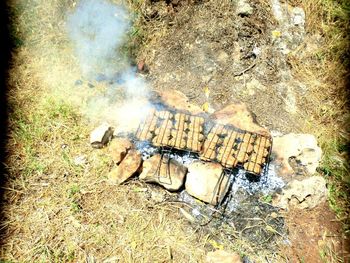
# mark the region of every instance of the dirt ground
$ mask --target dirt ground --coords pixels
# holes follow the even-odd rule
[[[285,217],[289,232],[290,246],[284,248],[287,256],[291,262],[331,262],[330,257],[340,261],[349,262],[350,259],[349,254],[350,241],[343,233],[341,224],[336,218],[334,212],[331,211],[327,203],[324,203],[311,210],[302,210],[293,208],[287,213],[285,213]]]
[[[161,0],[149,5],[147,10],[156,21],[154,32],[155,36],[149,35],[153,39],[149,45],[142,46],[137,60],[144,60],[149,67],[149,77],[155,89],[176,89],[182,91],[194,102],[201,105],[207,101],[203,90],[206,86],[210,89],[209,101],[213,109],[218,109],[231,102],[240,101],[245,102],[256,115],[258,123],[272,130],[277,130],[281,132],[295,132],[300,130],[301,126],[299,121],[300,115],[297,111],[304,111],[303,98],[306,91],[302,84],[297,82],[292,76],[288,66],[287,57],[281,54],[271,36],[272,29],[276,29],[276,22],[271,12],[271,5],[266,1],[250,1],[254,11],[248,16],[237,14],[235,3],[228,1],[199,1],[195,4],[188,4],[180,0],[178,5],[167,4]],[[293,106],[289,105],[289,99],[293,101]]]
[[[162,1],[155,1],[148,6],[149,17],[156,20],[155,24],[164,26],[156,29],[156,41],[151,41],[149,45],[142,46],[139,52],[138,61],[144,61],[149,68],[147,76],[156,90],[175,89],[182,91],[197,105],[203,105],[207,100],[203,90],[206,86],[210,89],[209,103],[216,110],[230,103],[238,101],[245,102],[255,115],[258,123],[270,129],[284,133],[302,131],[304,116],[310,109],[304,98],[308,93],[308,88],[294,77],[288,62],[288,56],[281,54],[271,33],[276,27],[276,21],[271,12],[271,4],[266,1],[249,1],[254,11],[249,16],[237,14],[236,7],[231,1],[198,1],[189,5],[184,1],[171,1],[168,5]],[[284,249],[287,262],[324,262],[336,255],[340,255],[338,259],[349,255],[347,248],[348,242],[342,234],[342,225],[336,220],[335,215],[325,203],[313,210],[302,211],[294,209],[284,214],[290,238],[290,247]],[[303,38],[294,41],[294,46],[300,48],[299,44],[310,41]],[[317,44],[309,42],[304,49]]]

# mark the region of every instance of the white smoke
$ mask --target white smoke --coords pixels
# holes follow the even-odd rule
[[[120,57],[118,57],[118,49],[124,42],[126,34],[130,27],[130,22],[127,10],[122,6],[117,6],[102,0],[82,0],[78,3],[75,12],[68,17],[67,25],[69,35],[75,46],[76,54],[79,60],[83,76],[88,78],[95,77],[100,73],[111,76]]]
[[[95,122],[101,122],[108,121],[116,127],[121,132],[135,130],[141,120],[147,113],[150,106],[147,99],[149,88],[143,79],[137,76],[128,63],[125,63],[125,57],[121,51],[121,47],[125,43],[127,34],[131,26],[130,15],[124,6],[110,3],[104,0],[81,0],[72,14],[68,16],[67,27],[69,36],[75,48],[76,57],[78,58],[83,78],[93,83],[99,76],[103,76],[104,80],[102,84],[98,83],[99,89],[93,86],[93,90],[94,95],[89,97],[82,109],[83,113],[91,120]]]

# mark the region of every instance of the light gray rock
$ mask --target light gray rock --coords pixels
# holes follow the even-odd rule
[[[166,156],[161,160],[161,154],[157,154],[144,161],[142,173],[140,174],[139,179],[150,183],[156,183],[161,185],[170,191],[174,191],[178,190],[183,186],[185,178],[187,172],[187,168],[178,162],[172,159],[169,160]]]
[[[304,10],[300,7],[294,7],[290,5],[284,1],[278,0],[271,0],[272,13],[277,21],[276,27],[274,31],[278,31],[282,33],[278,38],[273,38],[274,42],[274,46],[283,54],[285,55],[298,48],[303,41],[306,34],[305,27],[305,14]]]
[[[238,0],[236,9],[236,13],[239,15],[244,16],[248,16],[252,14],[253,13],[253,9],[249,3],[248,4],[246,0]]]
[[[305,167],[308,173],[313,174],[316,170],[317,166],[318,168],[319,161],[321,158],[322,150],[321,152],[320,148],[304,148],[298,156],[296,156],[296,160],[302,165]]]
[[[93,130],[90,135],[90,142],[93,148],[101,148],[107,144],[111,139],[113,135],[114,129],[106,122],[105,122]]]
[[[223,171],[222,166],[217,163],[213,163],[196,161],[189,165],[188,168],[189,171],[187,175],[185,186],[187,192],[191,195],[207,203],[214,205],[216,205],[221,202],[225,195],[227,191],[228,178],[225,176],[221,178],[220,177]]]
[[[272,149],[273,161],[278,169],[278,174],[283,177],[287,177],[293,175],[295,172],[289,163],[289,158],[295,158],[302,167],[308,174],[313,175],[316,171],[322,156],[322,151],[320,147],[318,147],[316,138],[310,134],[297,134],[292,133],[281,136],[275,137],[273,139],[273,145]]]
[[[305,21],[305,13],[303,9],[299,7],[296,7],[292,9],[292,21],[295,26],[300,26],[304,27]]]
[[[320,176],[313,176],[302,180],[294,180],[289,183],[285,189],[283,189],[282,193],[275,198],[273,202],[276,206],[286,209],[291,205],[301,209],[310,209],[315,207],[319,204],[327,200],[328,192],[326,186],[326,182],[324,178]]]

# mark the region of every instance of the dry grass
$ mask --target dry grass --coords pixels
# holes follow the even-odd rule
[[[299,4],[305,9],[307,16],[307,32],[322,36],[322,44],[311,52],[300,52],[305,46],[301,47],[298,53],[294,53],[288,58],[294,72],[294,77],[298,78],[310,88],[310,94],[305,98],[305,104],[309,106],[301,118],[306,120],[304,130],[316,135],[324,153],[321,166],[319,171],[328,178],[330,193],[330,205],[344,224],[345,232],[349,235],[350,221],[350,209],[349,194],[350,186],[349,145],[350,132],[349,94],[347,87],[349,78],[348,70],[350,59],[350,41],[349,37],[350,27],[349,23],[350,9],[348,1],[336,1],[320,0],[314,1],[305,0],[301,1],[291,1],[295,4]]]
[[[176,208],[164,206],[152,207],[154,204],[138,193],[139,185],[128,185],[117,188],[106,184],[105,176],[113,164],[106,150],[93,150],[88,142],[89,127],[74,108],[63,101],[54,99],[43,91],[38,91],[35,86],[28,86],[25,80],[23,86],[17,86],[19,92],[24,89],[29,94],[36,94],[32,101],[20,96],[11,97],[11,106],[18,109],[10,114],[11,136],[9,143],[10,157],[8,161],[9,177],[5,199],[9,204],[3,209],[7,220],[1,224],[8,230],[1,257],[12,261],[57,262],[83,261],[88,258],[108,262],[150,262],[157,258],[163,262],[169,260],[170,254],[177,262],[195,262],[204,256],[204,248],[206,235],[196,235],[178,215]],[[87,156],[86,164],[81,166],[73,164],[76,156]],[[21,72],[15,72],[16,80],[22,80]]]
[[[133,182],[117,188],[106,184],[105,176],[113,163],[105,150],[92,150],[88,142],[88,135],[93,125],[82,118],[79,106],[93,91],[74,87],[75,80],[79,78],[77,63],[72,54],[72,48],[66,38],[64,30],[65,11],[74,7],[71,0],[36,1],[18,0],[9,4],[13,13],[13,32],[17,47],[10,80],[9,103],[11,107],[9,123],[10,136],[8,144],[9,157],[7,161],[8,171],[4,211],[7,219],[0,224],[7,230],[0,258],[8,261],[59,262],[73,262],[93,259],[108,262],[202,262],[207,251],[214,249],[212,239],[220,233],[214,230],[208,231],[191,227],[178,213],[178,207],[170,204],[160,205],[148,197],[144,189],[150,187]],[[338,140],[344,114],[344,98],[338,94],[344,94],[343,83],[337,80],[344,79],[344,70],[338,70],[337,59],[331,60],[326,55],[317,69],[313,64],[315,56],[309,55],[310,63],[298,63],[301,58],[291,58],[293,66],[299,77],[313,86],[315,97],[308,102],[313,105],[311,127],[321,133],[320,137],[332,164],[329,169],[333,173],[337,164],[345,164],[343,157],[335,154],[334,144],[325,144],[330,140]],[[146,30],[141,27],[146,22],[138,19],[132,34],[139,36],[134,44],[154,45],[167,31],[159,30],[159,23],[149,24]],[[223,248],[246,254],[258,262],[263,260],[265,251],[256,252],[242,240],[231,241],[222,236]],[[145,7],[145,1],[129,1],[129,5],[140,13]],[[78,156],[86,156],[86,164],[74,165],[74,159]],[[337,189],[342,189],[342,181],[337,179],[334,184]],[[311,75],[319,72],[317,83]],[[308,25],[318,31],[315,22]],[[317,103],[328,98],[326,105]],[[276,254],[275,262],[282,262]],[[313,7],[309,1],[309,11]],[[330,41],[330,45],[339,46]],[[336,72],[337,76],[328,73]],[[318,105],[326,106],[325,110]]]
[[[81,104],[94,92],[83,87],[77,89],[73,83],[80,78],[76,61],[72,52],[72,48],[66,38],[64,24],[67,10],[73,8],[73,1],[38,1],[34,3],[26,0],[20,0],[9,3],[13,16],[13,37],[17,45],[12,66],[9,84],[9,105],[10,105],[8,150],[9,156],[7,160],[8,182],[5,187],[4,206],[5,221],[1,222],[1,228],[5,228],[5,236],[0,237],[4,244],[1,250],[0,259],[12,262],[95,262],[177,262],[203,262],[207,251],[215,249],[213,238],[219,236],[222,241],[218,246],[245,254],[256,260],[269,252],[263,250],[258,253],[242,240],[232,241],[224,237],[220,231],[197,229],[189,225],[179,213],[177,206],[170,204],[158,205],[142,189],[151,187],[134,182],[120,187],[109,186],[106,181],[106,175],[111,168],[112,162],[106,150],[93,150],[88,143],[89,132],[94,125],[81,116]],[[86,156],[86,163],[82,165],[75,164],[74,159],[80,156]]]
[[[203,262],[206,251],[214,249],[211,239],[218,234],[215,230],[205,231],[191,227],[180,215],[177,206],[169,204],[158,204],[149,197],[149,186],[134,182],[118,187],[107,185],[106,175],[113,164],[107,150],[93,150],[88,143],[89,128],[72,107],[61,101],[49,100],[45,93],[37,94],[43,96],[42,104],[30,105],[30,109],[24,112],[19,110],[11,114],[12,132],[8,147],[10,151],[9,168],[9,182],[7,186],[5,199],[8,204],[3,208],[7,219],[1,224],[7,231],[1,253],[1,258],[15,262],[19,261],[50,262],[66,262],[90,260],[109,262],[154,262],[155,258],[159,262]],[[222,236],[223,243],[219,246],[249,254],[257,260],[260,256],[241,240],[234,243]],[[74,165],[74,159],[78,156],[86,156],[86,163],[82,165]],[[15,100],[13,97],[12,105],[17,105]]]

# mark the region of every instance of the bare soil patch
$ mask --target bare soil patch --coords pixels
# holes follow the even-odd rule
[[[327,203],[324,203],[311,210],[302,210],[293,208],[287,213],[285,213],[285,219],[289,232],[289,239],[292,246],[283,249],[286,253],[286,255],[291,262],[329,262],[341,260],[343,258],[344,262],[348,262],[349,258],[349,249],[350,245],[349,240],[343,233],[341,223],[337,220],[333,211],[331,211]]]
[[[296,131],[301,127],[297,114],[288,109],[289,99],[293,101],[293,108],[303,104],[301,86],[292,79],[286,58],[278,50],[271,36],[271,31],[276,27],[269,2],[249,1],[254,12],[249,16],[238,14],[235,3],[230,1],[200,1],[194,4],[183,4],[174,8],[161,1],[149,4],[146,10],[153,15],[155,20],[150,23],[153,28],[153,34],[149,35],[150,41],[148,45],[142,46],[138,56],[139,61],[145,61],[149,68],[149,78],[156,90],[175,89],[183,92],[195,103],[201,105],[205,103],[206,99],[203,89],[207,86],[210,91],[209,102],[214,109],[219,109],[228,103],[236,101],[245,102],[256,115],[259,123],[269,128],[285,132]]]

